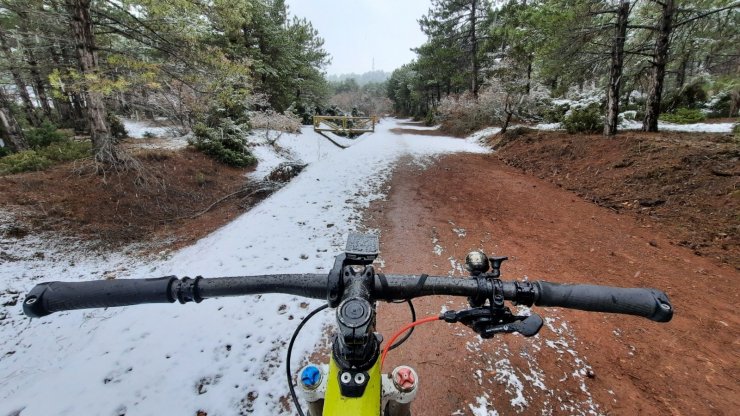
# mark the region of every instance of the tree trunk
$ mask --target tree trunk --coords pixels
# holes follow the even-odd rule
[[[506,132],[507,130],[512,117],[513,113],[507,110],[505,113],[506,115],[506,117],[500,132],[502,134]]]
[[[60,121],[65,125],[67,121],[71,121],[71,126],[75,125],[72,111],[72,107],[69,94],[62,88],[62,96],[58,98],[53,95],[52,99]],[[63,67],[60,58],[60,56],[55,47],[53,45],[49,47],[49,54],[55,68],[62,69]]]
[[[40,125],[40,121],[36,115],[32,102],[25,83],[17,69],[11,50],[4,32],[0,29],[0,49],[2,49],[3,54],[8,62],[10,72],[15,84],[17,92],[23,103],[26,117],[31,126],[37,127]]]
[[[98,71],[98,65],[92,23],[90,16],[90,0],[66,0],[66,5],[71,15],[71,28],[76,47],[76,52],[80,69],[83,75],[92,75]],[[92,143],[96,160],[105,164],[115,164],[118,160],[115,144],[106,120],[107,113],[102,94],[84,86],[82,94],[86,105]]]
[[[531,90],[531,82],[532,66],[532,62],[531,57],[528,62],[527,71],[527,79],[525,91],[526,95],[529,95]]]
[[[38,63],[33,52],[33,45],[31,45],[27,36],[24,36],[24,46],[26,57],[26,61],[29,66],[32,82],[42,109],[46,118],[51,119],[52,117],[52,112],[48,97],[44,80],[39,70]]]
[[[21,129],[11,110],[11,103],[2,87],[0,87],[0,122],[2,122],[3,130],[2,140],[14,151],[19,151],[27,149],[28,145]]]
[[[617,129],[619,109],[619,101],[624,59],[624,49],[630,4],[630,1],[621,0],[617,12],[617,18],[612,51],[610,73],[607,91],[607,101],[604,131],[604,136],[612,136],[617,133]]]
[[[673,19],[676,9],[675,0],[665,0],[661,3],[662,9],[662,13],[657,37],[653,54],[652,70],[649,90],[647,99],[645,116],[642,127],[643,131],[652,132],[658,132],[658,118],[660,114],[660,107],[667,60],[670,44],[670,37],[673,27]]]
[[[683,55],[685,56],[683,57],[676,76],[676,82],[678,87],[681,88],[684,86],[685,82],[688,63],[689,58],[687,55]]]
[[[469,21],[471,26],[470,31],[472,51],[471,50],[472,66],[472,76],[471,89],[474,97],[477,97],[479,88],[478,81],[479,66],[477,54],[478,47],[478,43],[476,31],[477,9],[477,0],[472,0],[471,5],[471,9]]]
[[[75,92],[70,92],[70,99],[72,106],[75,128],[76,131],[81,132],[85,130],[88,126],[89,122],[85,114],[85,106],[82,97],[79,93]]]

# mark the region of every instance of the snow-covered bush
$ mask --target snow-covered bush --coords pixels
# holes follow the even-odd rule
[[[478,101],[469,91],[459,95],[452,95],[442,98],[437,108],[443,131],[456,135],[465,135],[477,130],[485,126],[493,123],[493,108],[487,107],[485,102],[479,98]]]
[[[735,86],[735,88],[728,88],[720,91],[710,97],[704,105],[703,112],[709,117],[733,117],[738,115],[738,109],[740,109],[740,86]]]
[[[260,129],[273,130],[292,133],[300,132],[302,123],[299,117],[289,112],[279,113],[271,109],[268,109],[263,111],[253,111],[249,112],[249,118],[251,127],[255,129]]]
[[[487,126],[501,126],[504,130],[511,121],[525,122],[539,120],[541,116],[540,104],[546,100],[549,94],[547,90],[536,85],[532,86],[528,95],[523,89],[513,87],[508,83],[504,82],[492,77],[480,90],[477,99],[469,92],[458,95],[451,95],[442,99],[437,109],[444,131],[457,135],[465,135]]]
[[[557,104],[551,101],[549,105],[542,107],[541,114],[542,118],[545,123],[558,123],[562,122],[566,114],[570,109],[570,105],[566,103]]]
[[[638,112],[635,110],[629,110],[622,112],[619,116],[623,118],[625,120],[633,121],[637,120],[637,116]]]

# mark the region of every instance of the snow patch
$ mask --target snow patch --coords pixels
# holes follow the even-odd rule
[[[150,121],[138,121],[127,119],[121,119],[122,122],[130,138],[145,138],[148,132],[151,136],[162,137],[173,137],[170,133],[171,127],[153,126]]]
[[[476,398],[476,404],[468,404],[470,410],[474,416],[498,416],[498,412],[492,408],[492,404],[490,403],[488,394],[484,394]]]
[[[481,130],[475,132],[470,135],[466,138],[467,141],[476,143],[480,142],[485,139],[498,133],[501,131],[501,127],[488,127]]]

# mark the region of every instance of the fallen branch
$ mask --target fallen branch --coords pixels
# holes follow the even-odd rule
[[[186,219],[194,219],[207,213],[220,204],[229,199],[245,193],[251,191],[250,193],[244,196],[244,198],[248,198],[263,192],[273,192],[281,188],[285,184],[271,181],[265,181],[257,184],[262,186],[256,189],[248,185],[217,200],[204,209],[194,214],[186,216],[177,217],[170,220],[170,221],[174,221]]]

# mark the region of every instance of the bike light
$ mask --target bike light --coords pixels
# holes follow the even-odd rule
[[[479,250],[470,252],[465,258],[466,268],[471,274],[476,275],[488,272],[490,266],[488,258],[486,254]]]

